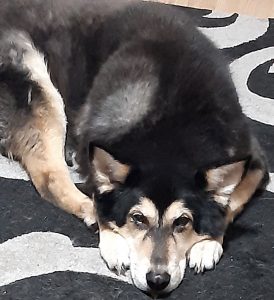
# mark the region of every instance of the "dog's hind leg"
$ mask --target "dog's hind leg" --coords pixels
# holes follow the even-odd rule
[[[13,45],[13,56],[10,60],[14,68],[18,68],[27,71],[27,76],[31,83],[28,93],[28,97],[27,106],[17,112],[17,119],[12,123],[9,141],[8,153],[20,161],[28,173],[33,183],[41,196],[67,212],[75,215],[84,220],[86,224],[90,225],[95,222],[93,201],[78,190],[72,181],[64,157],[64,147],[66,131],[66,117],[64,111],[63,99],[52,83],[43,57],[34,47],[30,41],[30,39],[20,32],[12,32],[8,37],[10,45]]]
[[[252,141],[252,156],[249,163],[248,162],[246,173],[231,195],[228,206],[227,221],[228,223],[233,222],[234,218],[239,214],[240,214],[244,207],[249,201],[258,189],[264,188],[267,183],[269,179],[269,175],[267,169],[266,160],[264,156],[257,140],[253,136]]]

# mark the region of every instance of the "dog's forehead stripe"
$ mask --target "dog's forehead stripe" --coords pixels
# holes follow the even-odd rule
[[[163,217],[163,225],[165,225],[169,224],[179,217],[184,214],[188,215],[187,216],[192,218],[192,214],[190,210],[186,207],[184,201],[182,200],[177,200],[171,204],[165,211]]]

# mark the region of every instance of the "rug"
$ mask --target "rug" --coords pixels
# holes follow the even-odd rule
[[[0,156],[0,300],[26,299],[78,299],[150,299],[131,285],[128,277],[117,277],[107,269],[100,257],[98,249],[98,237],[76,218],[61,211],[40,198],[23,170],[15,163]],[[206,35],[213,40],[230,61],[231,70],[243,109],[248,117],[252,127],[268,157],[271,174],[274,181],[274,19],[263,20],[235,14],[224,14],[203,10],[176,7],[178,16],[185,10]],[[261,299],[266,300],[274,299],[274,184],[270,183],[263,195],[254,199],[245,212],[230,228],[225,239],[224,254],[216,269],[201,275],[194,275],[193,271],[187,269],[184,281],[167,299],[231,299]],[[76,173],[71,170],[75,183],[80,181]]]

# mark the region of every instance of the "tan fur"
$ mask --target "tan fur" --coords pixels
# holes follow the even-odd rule
[[[108,225],[116,232],[123,236],[126,240],[131,241],[134,247],[134,250],[140,258],[144,257],[148,259],[148,261],[154,261],[152,256],[155,251],[155,247],[160,247],[161,257],[162,264],[164,261],[167,269],[176,261],[177,265],[182,259],[185,259],[188,251],[195,243],[210,238],[206,235],[198,235],[191,226],[191,222],[187,225],[185,230],[179,233],[167,234],[164,244],[159,245],[150,235],[146,235],[146,231],[139,230],[130,220],[130,217],[126,224],[120,228],[112,224]],[[139,212],[146,216],[149,221],[148,230],[154,227],[158,227],[158,212],[155,206],[149,198],[142,198],[140,204],[135,206],[130,210],[129,215]],[[184,205],[182,201],[175,201],[167,208],[163,218],[163,227],[170,228],[170,232],[172,232],[172,225],[174,220],[182,215],[186,215],[192,220],[192,214]]]
[[[209,181],[209,188],[216,190],[214,198],[215,200],[223,205],[227,208],[227,216],[226,220],[228,226],[232,222],[237,215],[242,211],[244,207],[251,199],[253,195],[258,188],[264,176],[264,172],[260,169],[248,170],[247,174],[242,178],[244,167],[244,162],[237,163],[222,167],[220,173],[217,169],[211,170],[207,173],[207,177]],[[223,242],[224,236],[217,237],[215,240],[222,244]],[[230,188],[226,190],[226,186],[230,186]],[[217,173],[220,176],[216,176]],[[213,175],[213,177],[209,177]],[[225,199],[225,201],[221,200]]]
[[[226,186],[232,185],[238,183],[241,179],[244,170],[244,166],[245,162],[244,161],[240,161],[232,164],[226,165],[207,171],[206,177],[208,185],[207,190],[216,190]]]
[[[176,232],[173,233],[173,237],[169,236],[167,240],[168,257],[168,261],[172,261],[174,258],[176,255],[179,260],[185,259],[190,248],[195,244],[210,237],[206,235],[198,235],[194,230],[191,223],[187,224],[184,231],[176,233]],[[179,218],[181,216],[185,216],[192,220],[193,218],[191,211],[185,207],[183,201],[175,201],[167,208],[163,216],[163,225],[171,227],[175,219]]]
[[[150,259],[154,246],[157,246],[157,241],[153,241],[150,237],[144,238],[146,232],[138,229],[131,221],[129,216],[127,223],[122,227],[117,227],[114,223],[110,223],[100,226],[100,230],[105,230],[110,229],[120,234],[125,238],[130,240],[134,240],[134,244],[136,248],[136,252],[141,253]],[[179,233],[175,233],[173,239],[170,235],[166,241],[166,245],[161,245],[161,247],[166,248],[167,256],[171,257],[173,255],[180,253],[181,258],[184,258],[187,251],[192,245],[202,240],[210,238],[206,235],[198,235],[194,230],[190,224],[188,224],[185,231]],[[148,229],[158,226],[158,220],[159,218],[157,209],[151,200],[145,197],[141,199],[140,204],[135,206],[130,210],[129,215],[136,213],[141,213],[149,220]],[[163,218],[163,226],[168,227],[172,227],[173,221],[182,215],[187,215],[192,221],[193,217],[189,209],[185,208],[182,201],[175,201],[167,208]],[[174,237],[176,241],[174,245]]]
[[[134,247],[138,253],[142,253],[146,257],[150,257],[151,253],[153,249],[153,243],[150,238],[144,239],[145,231],[138,230],[130,219],[130,215],[136,213],[140,213],[144,215],[147,219],[149,223],[148,222],[148,227],[151,228],[158,225],[158,212],[155,206],[151,200],[144,197],[140,199],[140,204],[136,205],[129,211],[128,215],[128,219],[125,225],[121,227],[116,226],[112,221],[106,224],[100,224],[100,230],[108,230],[110,229],[124,237],[125,239],[130,240],[134,243]]]
[[[232,222],[236,215],[238,215],[242,210],[244,206],[244,205],[248,203],[252,196],[258,188],[263,178],[264,174],[263,170],[257,169],[255,170],[249,170],[246,175],[237,187],[232,194],[230,198],[228,217],[229,221]]]
[[[159,214],[156,207],[150,199],[144,197],[140,199],[140,203],[130,209],[125,226],[119,227],[113,222],[100,227],[100,239],[104,239],[100,245],[101,252],[108,265],[120,270],[125,265],[131,269],[131,273],[134,284],[141,289],[146,290],[148,289],[146,274],[151,271],[161,274],[167,272],[170,276],[170,281],[166,291],[167,292],[177,287],[184,275],[186,265],[188,260],[190,267],[195,269],[195,272],[199,273],[208,269],[212,269],[222,256],[223,250],[222,245],[224,236],[215,237],[215,239],[208,235],[200,235],[195,232],[192,223],[193,219],[192,212],[185,207],[183,199],[174,201],[165,211],[162,218],[162,223],[159,222]],[[227,225],[233,220],[234,216],[240,212],[244,204],[246,204],[258,187],[263,177],[263,172],[259,170],[249,170],[242,179],[244,168],[244,162],[240,162],[208,171],[208,178],[209,182],[208,189],[215,193],[215,201],[219,201],[221,196],[225,200],[224,207],[227,211]],[[174,230],[174,221],[181,216],[185,216],[191,220],[181,230]],[[136,225],[131,217],[134,213],[141,214],[146,217],[147,221],[144,226]]]
[[[207,171],[206,178],[208,183],[207,190],[210,191],[214,191],[214,197],[215,201],[221,204],[226,207],[228,205],[231,193],[232,193],[241,180],[244,171],[244,167],[245,161],[241,161],[235,163],[223,166]]]
[[[167,208],[163,216],[163,225],[166,226],[171,226],[175,219],[176,219],[183,215],[188,217],[188,218],[192,219],[192,214],[190,210],[185,207],[184,206],[183,201],[175,201]]]
[[[152,201],[149,198],[143,197],[140,198],[140,203],[132,208],[129,213],[129,214],[138,213],[140,212],[142,214],[147,218],[149,222],[149,226],[157,226],[159,218],[158,211],[156,207]]]
[[[248,203],[252,196],[258,188],[264,176],[264,172],[260,169],[248,170],[247,174],[242,178],[244,171],[244,166],[245,162],[241,161],[236,163],[227,165],[214,169],[207,171],[208,190],[214,191],[214,199],[219,203],[227,207],[227,223],[232,222],[236,215],[240,213],[243,209],[244,205]]]
[[[120,234],[127,240],[128,240],[134,249],[134,250],[140,257],[141,258],[143,257],[148,259],[149,260],[151,256],[153,249],[154,244],[152,240],[148,235],[145,239],[145,235],[146,233],[145,231],[141,231],[135,228],[134,227],[131,223],[127,224],[121,228],[119,228],[119,234]]]
[[[76,188],[70,177],[64,156],[64,147],[66,131],[66,120],[62,98],[51,82],[43,57],[32,45],[27,42],[25,46],[27,50],[24,56],[24,65],[30,71],[31,79],[35,81],[41,90],[33,93],[30,90],[30,97],[32,97],[29,102],[31,110],[27,123],[20,127],[14,125],[10,139],[10,146],[8,151],[20,161],[25,168],[41,196],[68,212],[82,218],[89,225],[95,222],[94,213],[93,202]]]
[[[149,237],[141,241],[141,236],[140,234],[140,238],[135,240],[134,243],[136,251],[140,256],[141,258],[144,257],[148,259],[149,260],[152,254],[153,250],[154,244],[153,240]]]
[[[112,231],[112,237],[115,238],[113,234],[117,234],[123,237],[128,243],[130,247],[133,252],[138,253],[138,256],[145,259],[149,262],[153,249],[154,244],[151,238],[148,236],[145,238],[146,231],[140,230],[135,226],[131,220],[130,216],[135,213],[140,213],[144,215],[147,219],[149,223],[147,228],[151,228],[158,225],[158,212],[155,206],[150,199],[144,197],[140,199],[140,203],[132,208],[129,212],[127,221],[125,225],[119,228],[115,223],[111,222],[104,224],[99,224],[100,232],[100,239],[111,236],[110,231]],[[107,252],[103,249],[103,253]],[[105,244],[105,241],[102,242]]]

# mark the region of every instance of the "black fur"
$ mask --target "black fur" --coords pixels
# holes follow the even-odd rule
[[[94,146],[100,147],[108,152],[121,162],[130,165],[133,169],[124,185],[111,193],[101,196],[97,204],[97,209],[103,221],[116,221],[119,227],[125,224],[128,210],[139,201],[135,194],[151,198],[161,214],[174,200],[183,199],[194,215],[194,229],[201,234],[208,234],[215,237],[223,234],[225,229],[225,210],[193,182],[198,170],[204,170],[248,158],[250,154],[250,134],[245,117],[240,108],[236,92],[223,58],[215,47],[201,34],[195,29],[187,18],[178,18],[173,10],[163,6],[138,4],[111,16],[103,25],[97,33],[99,37],[98,54],[103,63],[93,83],[93,88],[88,96],[86,106],[86,122],[81,122],[80,129],[85,146],[87,139]],[[133,91],[139,81],[150,81],[145,92],[140,89],[138,97],[134,97],[134,92],[126,91],[129,84]],[[140,113],[135,123],[134,109]],[[229,155],[229,149],[234,149],[233,155]],[[147,105],[146,112],[143,106],[144,100]],[[122,97],[116,92],[123,90]]]
[[[207,234],[213,237],[221,236],[226,228],[225,219],[225,208],[218,204],[214,201],[211,194],[206,192],[193,182],[187,182],[183,180],[184,175],[179,173],[168,176],[165,174],[160,175],[160,169],[157,173],[145,175],[134,171],[130,174],[125,184],[116,188],[112,191],[101,195],[97,195],[96,199],[97,213],[98,211],[100,221],[103,223],[111,221],[115,221],[117,225],[121,227],[126,223],[129,210],[135,205],[138,204],[141,197],[147,197],[153,200],[159,212],[161,225],[161,218],[167,207],[175,200],[183,199],[184,203],[193,213],[193,227],[198,234]]]
[[[141,2],[127,4],[129,1],[81,0],[21,0],[0,0],[0,27],[3,32],[11,27],[28,32],[34,44],[47,58],[52,80],[64,98],[68,120],[68,135],[72,145],[77,148],[81,172],[85,176],[89,175],[90,193],[94,191],[92,167],[88,162],[95,146],[105,150],[121,162],[130,165],[132,170],[125,183],[113,191],[97,197],[98,214],[103,221],[114,220],[120,226],[124,225],[126,216],[130,208],[139,201],[139,197],[143,195],[152,199],[161,213],[174,200],[183,199],[194,214],[194,227],[197,232],[210,234],[214,236],[221,235],[224,228],[224,212],[222,207],[214,202],[211,195],[204,192],[194,179],[198,178],[199,171],[245,159],[253,155],[251,143],[251,134],[245,117],[238,102],[238,98],[227,67],[220,53],[192,24],[186,16],[174,9],[164,5]],[[1,84],[0,89],[0,137],[3,141],[10,128],[6,121],[26,100],[25,92],[17,94],[13,81],[9,82],[8,72],[0,65],[1,82],[8,82],[8,89]],[[0,49],[5,49],[7,43],[1,40]],[[26,90],[26,86],[18,84],[16,88]],[[27,75],[22,77],[23,82]],[[9,93],[6,100],[5,94]]]
[[[87,123],[83,125],[83,130],[94,145],[101,146],[122,162],[144,168],[155,163],[179,164],[186,164],[196,168],[221,163],[246,156],[249,146],[249,131],[239,105],[236,92],[222,58],[212,44],[195,29],[187,18],[183,20],[177,18],[162,6],[150,6],[146,8],[139,5],[135,8],[131,8],[108,20],[100,33],[101,39],[101,48],[106,49],[108,58],[102,67],[94,82],[93,89],[88,98],[91,107]],[[116,101],[114,96],[109,96],[119,89],[124,89],[130,83],[139,80],[145,80],[149,76],[158,80],[157,88],[150,100],[151,110],[142,116],[137,124],[115,123],[122,119],[126,119],[127,101],[131,101],[129,107],[139,106],[142,99],[131,98],[129,94],[127,100]],[[226,152],[228,147],[234,147],[238,153],[231,159]],[[104,124],[97,123],[104,119]],[[110,40],[109,35],[115,35]]]

